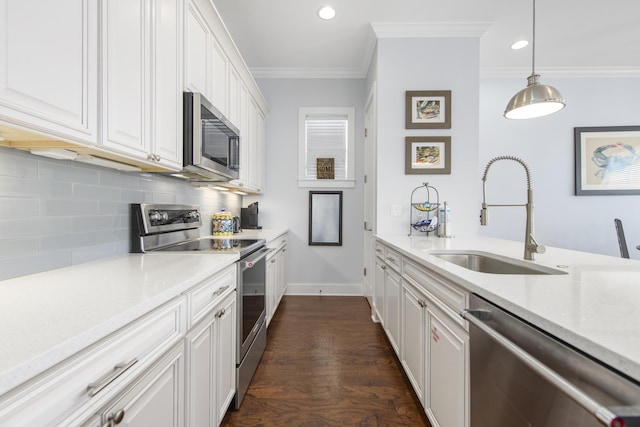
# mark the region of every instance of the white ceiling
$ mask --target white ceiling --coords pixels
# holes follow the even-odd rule
[[[372,25],[385,30],[385,34],[403,35],[416,34],[433,36],[460,35],[462,31],[480,34],[480,62],[482,75],[522,75],[531,70],[531,45],[519,51],[510,50],[511,43],[522,38],[531,39],[532,21],[532,0],[241,0],[213,0],[215,5],[246,62],[256,77],[363,77],[369,62],[375,39]],[[536,71],[546,75],[640,75],[640,0],[536,0]],[[335,20],[324,21],[317,17],[317,10],[328,3],[338,11]]]

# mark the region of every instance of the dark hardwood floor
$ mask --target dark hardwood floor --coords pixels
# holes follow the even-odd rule
[[[429,426],[426,416],[385,337],[381,325],[371,322],[369,305],[364,297],[285,296],[269,327],[267,347],[240,409],[229,410],[221,426]]]

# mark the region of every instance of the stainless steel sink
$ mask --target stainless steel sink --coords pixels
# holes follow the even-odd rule
[[[428,253],[445,261],[473,271],[492,274],[534,275],[558,275],[567,274],[567,272],[535,264],[481,251],[443,251],[439,252],[430,252]]]

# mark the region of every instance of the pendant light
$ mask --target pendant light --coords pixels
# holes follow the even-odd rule
[[[527,78],[528,83],[527,87],[513,96],[505,109],[504,116],[509,119],[525,119],[539,117],[557,112],[565,107],[565,101],[559,91],[553,87],[539,83],[540,76],[535,73],[535,17],[536,13],[535,6],[536,0],[533,0],[533,26],[532,49],[532,74]]]

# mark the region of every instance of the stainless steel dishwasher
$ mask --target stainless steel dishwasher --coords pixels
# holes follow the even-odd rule
[[[470,413],[471,427],[589,427],[594,426],[627,427],[640,426],[640,384],[629,379],[476,295],[471,295],[469,309],[460,314],[470,322]]]

